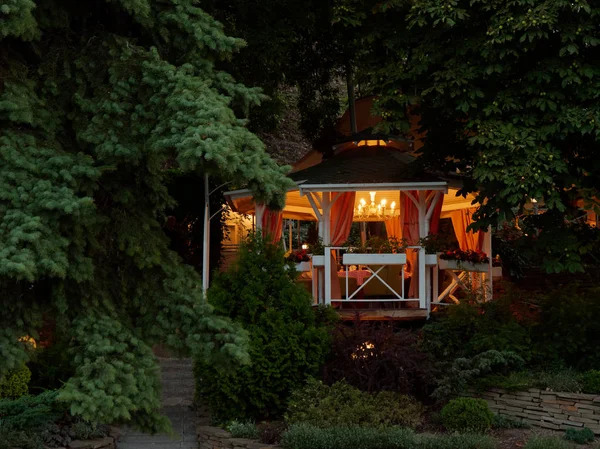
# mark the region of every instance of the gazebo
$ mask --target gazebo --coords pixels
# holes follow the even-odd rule
[[[309,286],[316,304],[333,305],[342,315],[353,316],[358,312],[363,319],[412,319],[428,317],[432,308],[457,302],[455,291],[469,279],[474,280],[487,300],[492,295],[491,232],[468,232],[475,197],[456,195],[461,186],[459,178],[429,173],[421,168],[412,152],[413,148],[409,142],[372,135],[353,134],[350,139],[335,148],[334,155],[328,158],[315,157],[309,163],[305,157],[289,175],[296,185],[287,192],[285,206],[282,211],[271,211],[263,204],[256,204],[248,190],[229,191],[224,195],[233,211],[253,216],[256,229],[261,229],[274,240],[281,239],[283,219],[318,221],[318,233],[325,249],[323,255],[313,255],[308,273],[303,279]],[[380,253],[361,253],[343,243],[348,240],[352,222],[380,221],[385,223],[387,236],[405,241],[408,245],[404,252]],[[437,254],[427,254],[421,239],[438,232],[441,218],[451,218],[457,240],[462,250],[484,251],[489,257],[487,264],[473,264],[441,259]],[[442,285],[439,280],[446,269],[449,285]]]

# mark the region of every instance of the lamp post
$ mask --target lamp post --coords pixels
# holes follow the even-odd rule
[[[209,284],[209,277],[210,269],[209,265],[210,247],[210,221],[225,208],[224,206],[214,213],[215,214],[210,215],[210,195],[233,181],[230,181],[222,184],[211,191],[209,191],[209,177],[207,173],[204,174],[204,200],[205,204],[204,211],[203,242],[203,255],[202,278],[202,288],[205,299]]]

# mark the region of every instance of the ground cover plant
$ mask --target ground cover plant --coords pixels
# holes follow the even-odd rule
[[[442,435],[415,434],[411,429],[396,428],[379,429],[351,426],[345,426],[329,428],[322,428],[305,424],[295,424],[284,434],[282,443],[284,448],[289,449],[354,449],[358,448],[365,449],[493,449],[497,446],[495,440],[489,436],[468,434]]]
[[[424,407],[411,397],[396,392],[382,391],[374,393],[363,392],[343,381],[337,382],[329,386],[320,381],[310,378],[305,386],[294,391],[291,396],[285,418],[289,424],[303,423],[318,427],[331,427],[349,425],[379,428],[392,426],[415,427],[422,421]]]
[[[107,427],[73,417],[69,412],[67,404],[58,400],[59,392],[54,390],[44,392],[36,396],[22,396],[16,400],[0,399],[0,449],[10,449],[17,447],[24,449],[42,449],[48,447],[67,447],[72,440],[97,438],[106,436],[108,432]]]
[[[482,433],[488,430],[492,427],[494,416],[485,400],[472,398],[458,398],[450,401],[444,407],[441,412],[442,421],[444,426],[450,431],[463,432],[471,432]]]
[[[242,367],[221,367],[198,358],[195,368],[197,380],[197,391],[203,401],[209,405],[214,419],[221,422],[279,417],[285,411],[290,393],[297,385],[302,385],[308,376],[317,375],[328,352],[330,343],[329,330],[319,319],[328,317],[325,312],[312,310],[310,294],[301,286],[294,282],[295,272],[287,269],[282,248],[257,235],[250,238],[241,248],[238,259],[229,271],[218,276],[209,290],[208,297],[210,304],[220,313],[229,317],[248,332],[250,364]]]

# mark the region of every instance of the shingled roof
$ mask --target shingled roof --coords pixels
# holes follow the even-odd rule
[[[443,182],[444,180],[422,170],[419,165],[415,163],[416,158],[408,153],[400,151],[398,149],[381,146],[360,146],[342,152],[327,159],[316,165],[290,174],[290,178],[296,181],[305,181],[305,184],[350,184],[422,182]]]

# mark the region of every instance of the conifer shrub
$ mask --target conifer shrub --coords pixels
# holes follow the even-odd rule
[[[22,364],[19,368],[7,372],[4,376],[0,378],[0,398],[16,399],[28,393],[28,385],[31,378],[31,372],[25,364]]]
[[[593,394],[600,393],[600,370],[589,370],[583,374],[581,380],[583,385],[582,389],[584,393]]]
[[[570,428],[565,431],[564,438],[565,440],[574,442],[578,444],[585,444],[593,442],[595,438],[594,432],[590,429],[585,427],[582,429],[578,429]]]
[[[399,393],[384,391],[373,394],[361,391],[343,381],[337,382],[330,386],[325,385],[320,381],[313,379],[309,379],[304,387],[296,390],[292,393],[286,415],[286,421],[291,424],[298,423],[304,423],[319,427],[349,426],[353,425],[380,428],[392,426],[416,427],[421,422],[424,409],[422,405],[410,397]]]
[[[261,236],[253,236],[241,247],[238,259],[228,272],[218,275],[208,292],[209,301],[219,313],[230,317],[245,328],[249,335],[249,346],[250,364],[236,367],[223,367],[197,360],[194,368],[197,379],[197,393],[209,406],[216,421],[226,422],[234,419],[243,420],[280,417],[285,410],[290,392],[298,385],[302,385],[307,377],[318,373],[329,350],[330,340],[328,327],[317,320],[311,306],[312,298],[304,288],[294,282],[296,273],[287,269],[282,247],[266,242]]]
[[[443,425],[450,431],[463,432],[484,432],[491,428],[494,416],[485,400],[472,398],[458,398],[450,401],[441,411]]]

